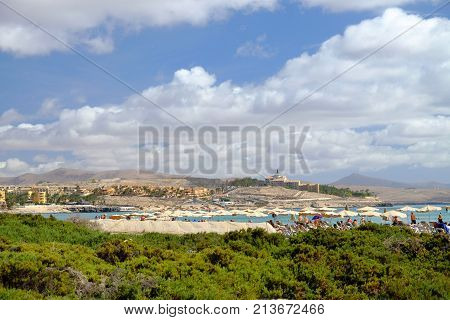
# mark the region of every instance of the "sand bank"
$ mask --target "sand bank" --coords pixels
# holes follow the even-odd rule
[[[260,228],[265,230],[270,233],[275,233],[276,231],[269,223],[243,223],[223,221],[194,222],[176,221],[154,221],[116,220],[90,220],[99,230],[116,233],[138,233],[151,232],[171,234],[184,234],[208,232],[222,234],[229,232],[253,228]]]
[[[13,213],[26,214],[36,214],[55,213],[69,213],[71,212],[65,208],[67,207],[60,205],[28,205],[21,207],[17,207],[11,210]]]

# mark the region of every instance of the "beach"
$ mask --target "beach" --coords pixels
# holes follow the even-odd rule
[[[92,225],[96,228],[102,231],[114,233],[158,233],[182,235],[209,232],[220,234],[224,234],[228,232],[235,231],[260,228],[270,233],[274,233],[277,231],[268,223],[247,223],[224,221],[191,222],[181,221],[147,221],[125,220],[91,220]]]

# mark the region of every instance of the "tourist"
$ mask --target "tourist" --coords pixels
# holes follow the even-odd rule
[[[362,217],[361,220],[360,224],[362,225],[366,223],[366,221],[364,217]]]
[[[353,228],[354,227],[357,227],[358,225],[357,219],[355,218],[352,223]]]
[[[442,224],[443,224],[443,218],[441,212],[438,217],[438,222]]]
[[[411,212],[410,216],[411,220],[411,224],[415,225],[416,223],[416,217],[414,213],[415,212]]]
[[[395,226],[399,225],[398,217],[395,216],[393,219],[393,221],[392,225]]]

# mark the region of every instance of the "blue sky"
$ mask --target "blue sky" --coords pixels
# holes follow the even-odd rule
[[[236,83],[259,82],[278,71],[288,59],[296,56],[305,51],[314,52],[323,41],[332,36],[343,31],[347,25],[353,24],[376,13],[371,12],[341,13],[331,13],[319,8],[304,9],[295,4],[287,2],[282,8],[273,12],[261,11],[249,14],[238,12],[226,20],[212,22],[205,26],[194,26],[187,24],[165,27],[149,28],[136,33],[120,31],[115,34],[115,51],[101,55],[92,54],[82,49],[83,53],[91,57],[141,91],[151,85],[155,85],[169,81],[176,70],[200,65],[217,76],[219,81],[231,80]],[[67,107],[82,105],[86,100],[91,104],[114,103],[130,96],[129,90],[91,66],[74,54],[63,52],[54,52],[48,55],[31,57],[19,57],[0,52],[0,67],[1,73],[0,84],[3,89],[0,96],[2,111],[12,108],[26,112],[39,108],[44,100],[49,97],[56,97]],[[267,58],[236,56],[236,49],[247,41],[255,41],[260,35],[266,35],[264,45],[273,55]]]
[[[136,30],[130,30],[119,25],[114,27],[110,35],[114,42],[114,49],[109,52],[98,54],[81,45],[74,45],[82,52],[140,91],[171,82],[176,71],[201,66],[207,73],[215,76],[217,84],[230,80],[234,85],[242,87],[260,85],[284,68],[288,60],[298,57],[304,52],[313,57],[324,41],[345,31],[347,27],[381,16],[386,8],[376,8],[368,10],[335,12],[320,6],[310,8],[293,1],[283,1],[273,10],[237,10],[218,20],[212,19],[198,25],[193,25],[189,21],[158,26],[144,26]],[[10,120],[10,125],[16,126],[23,122],[34,124],[51,124],[59,118],[61,109],[77,110],[84,106],[103,106],[123,104],[133,93],[71,52],[52,50],[43,54],[32,54],[2,49],[0,36],[0,115],[12,109],[21,115],[22,119]],[[437,180],[450,183],[449,166],[407,163],[390,167],[376,167],[372,170],[355,165],[338,167],[334,171],[328,167],[312,173],[311,179],[332,180],[340,175],[356,171],[404,180]],[[28,164],[31,171],[46,168],[41,162],[33,160],[36,155],[47,154],[52,161],[59,157],[67,161],[66,165],[85,163],[83,157],[69,148],[54,150],[19,148],[0,149],[0,162],[15,158]],[[404,13],[424,15],[437,6],[431,0],[401,6]],[[57,107],[54,113],[39,113],[43,103],[52,99]],[[107,31],[106,23],[101,23],[95,28],[91,28],[89,32],[103,34]],[[389,126],[389,120],[366,124],[380,130]],[[0,6],[0,16],[9,14],[6,8]],[[446,8],[440,15],[448,18],[450,10]],[[246,45],[248,50],[239,52],[238,48]],[[9,174],[21,173],[20,170],[11,170]]]

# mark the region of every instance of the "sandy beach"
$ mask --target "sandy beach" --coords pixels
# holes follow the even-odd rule
[[[21,207],[17,207],[10,211],[13,213],[22,214],[35,214],[56,213],[69,213],[72,211],[67,210],[65,205],[57,205],[51,204],[53,205],[29,205]]]
[[[91,220],[93,226],[102,231],[114,233],[137,233],[152,232],[170,234],[176,234],[178,235],[187,234],[209,232],[223,234],[233,231],[244,230],[252,228],[260,228],[270,233],[274,233],[277,231],[268,223],[243,223],[223,221],[194,222],[176,221],[148,221],[120,220],[116,221],[112,220]]]

